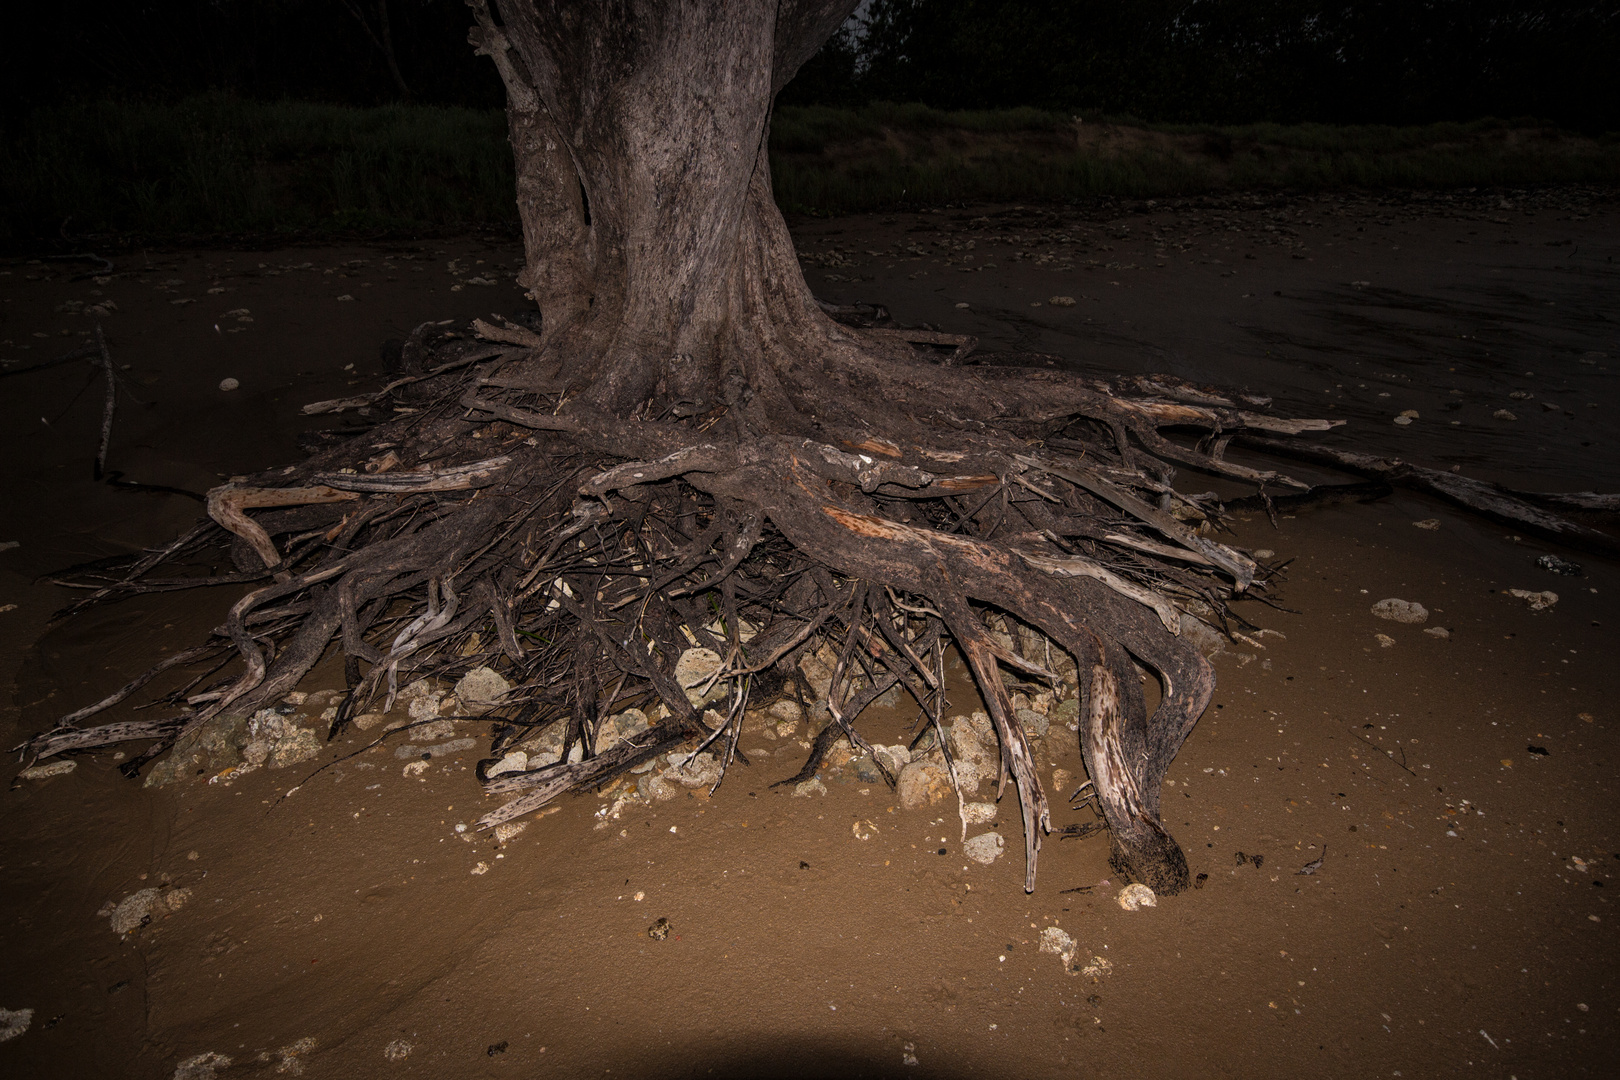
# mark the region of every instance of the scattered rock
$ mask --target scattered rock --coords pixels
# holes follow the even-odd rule
[[[823,702],[826,698],[832,677],[836,668],[837,658],[828,646],[824,646],[815,653],[806,655],[800,660],[799,669],[814,698]]]
[[[411,729],[411,733],[414,738],[426,742],[430,742],[450,738],[456,733],[456,727],[454,721],[447,719],[436,719]]]
[[[721,763],[713,754],[706,752],[698,754],[673,753],[669,755],[670,768],[664,773],[665,778],[679,783],[690,788],[711,787],[719,781],[721,774]]]
[[[386,718],[386,713],[368,712],[354,716],[352,723],[361,730],[368,730],[383,722]]]
[[[1101,956],[1093,955],[1089,963],[1080,968],[1079,974],[1083,976],[1097,980],[1111,973],[1113,966],[1110,960]]]
[[[314,1049],[316,1043],[313,1038],[306,1037],[276,1050],[276,1056],[280,1059],[275,1070],[278,1073],[296,1076],[302,1075],[304,1071],[304,1062],[300,1059]]]
[[[903,809],[915,809],[944,800],[952,791],[950,777],[945,768],[926,762],[914,761],[905,766],[899,775],[897,789],[900,803]]]
[[[873,751],[878,761],[886,767],[892,775],[897,777],[911,761],[911,755],[909,749],[903,744],[888,746],[873,744]]]
[[[1431,518],[1412,522],[1412,524],[1417,528],[1429,531],[1434,531],[1440,529],[1440,520],[1436,518]]]
[[[596,741],[596,753],[601,754],[624,741],[649,730],[652,724],[640,709],[631,709],[615,715],[602,722],[598,729]]]
[[[795,700],[783,699],[772,704],[767,713],[778,720],[778,733],[781,734],[781,724],[796,724],[803,720],[803,711]]]
[[[1371,611],[1378,618],[1405,624],[1421,624],[1427,620],[1429,613],[1420,603],[1407,601],[1396,598],[1389,598],[1380,601],[1372,606]]]
[[[528,821],[509,821],[496,826],[494,833],[496,842],[503,845],[522,833],[528,826]]]
[[[864,783],[876,783],[882,779],[882,775],[878,769],[872,757],[863,754],[853,759],[852,766],[858,780]]]
[[[991,864],[1001,855],[1005,845],[1005,838],[998,832],[991,831],[969,838],[963,845],[964,854],[969,858],[979,863],[987,865]]]
[[[158,787],[192,778],[202,772],[217,772],[242,762],[242,750],[249,737],[249,717],[225,715],[219,716],[180,736],[167,756],[158,761],[148,773],[143,786]]]
[[[8,1041],[25,1033],[29,1028],[35,1010],[29,1008],[14,1010],[0,1008],[0,1043]]]
[[[525,741],[517,748],[524,750],[528,755],[528,769],[533,769],[553,764],[560,760],[565,731],[565,725],[561,723],[554,723],[534,738]]]
[[[436,694],[442,696],[444,691],[429,677],[412,681],[397,693],[396,700],[400,702],[406,702]]]
[[[1391,648],[1396,645],[1396,641],[1388,635],[1381,633],[1377,633],[1374,638],[1382,648]]]
[[[672,928],[670,922],[667,918],[661,917],[652,924],[646,931],[648,937],[654,940],[661,941],[666,940],[669,936]]]
[[[161,890],[157,888],[146,888],[131,894],[115,904],[109,901],[97,912],[97,916],[110,918],[113,931],[122,935],[132,932],[149,922],[153,917],[169,915],[183,908],[192,897],[192,891],[188,888]]]
[[[965,793],[975,793],[981,781],[998,778],[1000,768],[999,746],[987,715],[980,710],[968,716],[959,716],[949,726],[948,735],[958,782]]]
[[[405,778],[420,777],[426,772],[429,767],[429,762],[422,760],[410,761],[403,767],[402,774]]]
[[[829,792],[819,777],[813,777],[796,785],[793,791],[793,797],[807,797],[818,793],[824,796]]]
[[[1508,589],[1506,594],[1525,601],[1532,611],[1542,611],[1552,608],[1560,599],[1556,593],[1549,591],[1533,591],[1518,589]]]
[[[1069,698],[1056,704],[1049,713],[1050,722],[1062,724],[1070,730],[1076,730],[1078,722],[1079,703],[1078,698]],[[1187,620],[1182,623],[1184,629],[1197,620]],[[1206,625],[1204,629],[1209,629]]]
[[[1498,409],[1492,413],[1493,418],[1503,421],[1516,421],[1518,418],[1514,413],[1506,409]]]
[[[461,738],[430,746],[407,744],[396,747],[395,756],[399,759],[420,759],[424,764],[427,759],[453,754],[472,749],[478,744],[474,738]]]
[[[147,888],[128,895],[109,912],[113,931],[121,935],[129,933],[139,928],[149,917],[158,893],[157,888]]]
[[[985,802],[964,803],[961,809],[961,815],[966,824],[988,824],[995,820],[997,813],[996,804]]]
[[[227,377],[218,384],[221,391],[228,392],[238,389],[240,384],[238,379],[231,377]]]
[[[1133,911],[1143,907],[1157,907],[1156,895],[1150,887],[1140,883],[1133,883],[1124,887],[1115,900],[1123,910]]]
[[[385,1059],[391,1062],[402,1061],[409,1057],[414,1047],[410,1042],[401,1039],[392,1041],[384,1048],[383,1053]]]
[[[495,764],[485,769],[485,776],[491,778],[508,773],[528,771],[528,756],[523,750],[515,750],[506,754]]]
[[[642,776],[637,785],[639,791],[650,800],[662,802],[671,800],[677,797],[678,790],[660,775]]]
[[[694,648],[684,651],[677,661],[674,673],[677,682],[693,706],[699,707],[719,701],[727,695],[727,687],[717,678],[712,686],[706,686],[722,668],[723,663],[719,655],[712,650],[704,648]]]
[[[454,690],[457,697],[465,704],[473,707],[488,706],[499,701],[511,688],[509,681],[486,665],[470,669],[456,684]]]
[[[218,1070],[229,1068],[233,1064],[230,1057],[214,1052],[207,1052],[187,1059],[179,1063],[173,1076],[173,1080],[215,1080]]]
[[[75,770],[77,766],[77,761],[66,759],[43,765],[36,765],[21,771],[20,778],[30,780],[38,780],[69,773]]]
[[[1409,425],[1415,420],[1420,418],[1417,410],[1404,410],[1394,418],[1394,423],[1403,426]]]
[[[1536,559],[1536,565],[1548,571],[1562,576],[1577,577],[1584,577],[1584,568],[1576,563],[1562,559],[1548,553]]]
[[[470,873],[475,876],[480,876],[486,874],[489,869],[488,863],[480,861],[471,869]]]
[[[1449,639],[1451,635],[1450,631],[1443,627],[1436,626],[1427,628],[1423,631],[1424,634],[1441,639]]]
[[[1060,958],[1067,973],[1072,975],[1077,973],[1075,962],[1078,951],[1077,943],[1063,930],[1055,926],[1043,928],[1039,941],[1039,952],[1056,955]]]
[[[1047,716],[1034,709],[1015,709],[1015,714],[1027,735],[1043,739],[1048,734],[1050,721]]]
[[[433,721],[440,718],[440,706],[445,696],[443,691],[434,691],[429,693],[413,697],[407,702],[407,714],[411,722]]]
[[[1054,296],[1049,298],[1048,303],[1053,306],[1064,307],[1070,307],[1074,306],[1076,302],[1074,298],[1069,296]]]

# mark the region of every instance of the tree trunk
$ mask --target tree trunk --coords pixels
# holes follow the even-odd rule
[[[819,308],[805,283],[769,183],[768,130],[773,97],[857,5],[849,0],[826,2],[637,3],[618,7],[497,0],[495,13],[475,0],[474,45],[493,58],[506,85],[526,251],[522,278],[543,313],[541,356],[582,405],[618,418],[724,412],[724,422],[740,439],[799,433],[827,438],[820,413],[831,400],[850,414],[838,427],[897,435],[895,417],[857,405],[846,392],[886,350],[856,341]],[[1121,739],[1145,745],[1141,694],[1121,699],[1095,678],[1089,681],[1094,705],[1081,738],[1122,858],[1158,889],[1172,891],[1186,883],[1185,861],[1157,821],[1157,783],[1180,741],[1143,776],[1139,762],[1121,771],[1117,752]],[[850,525],[829,532],[824,507],[797,507],[783,498],[766,504],[771,519],[802,550],[843,571],[934,596],[986,568],[939,573],[930,538],[886,532],[886,524]],[[948,613],[951,630],[969,648],[1023,803],[1031,886],[1040,833],[1049,827],[1045,796],[980,627],[963,602]],[[1026,614],[1035,597],[1018,575],[999,565],[1000,588],[973,587],[969,593]],[[752,486],[783,487],[787,478],[743,470],[697,482],[709,491],[746,501]],[[1166,695],[1176,727],[1190,726],[1207,700],[1207,676],[1192,697]],[[871,547],[881,538],[898,549],[875,559]],[[1079,635],[1081,626],[1064,618],[1062,637]],[[1090,602],[1111,607],[1106,588]],[[1073,603],[1048,603],[1054,616]]]
[[[641,409],[699,411],[758,392],[772,380],[757,365],[765,353],[777,364],[807,354],[832,331],[805,284],[771,190],[767,149],[770,108],[775,95],[856,6],[855,0],[580,4],[498,1],[499,21],[479,3],[473,43],[494,58],[507,87],[527,260],[524,282],[541,308],[546,346],[593,406],[622,417]]]

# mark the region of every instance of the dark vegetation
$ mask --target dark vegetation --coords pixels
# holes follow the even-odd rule
[[[1613,58],[1620,54],[1620,8],[1578,0],[1340,0],[990,0],[873,0],[864,26],[845,26],[786,90],[783,103],[860,105],[875,100],[919,101],[940,109],[994,109],[1028,105],[1065,112],[1125,114],[1159,122],[1241,125],[1259,122],[1406,125],[1526,115],[1589,133],[1613,130],[1620,119],[1620,82],[1612,77]]]
[[[1182,0],[1117,4],[1015,0],[877,0],[831,39],[781,93],[772,136],[774,189],[786,210],[834,213],[978,200],[1068,200],[1102,195],[1157,197],[1239,188],[1518,186],[1619,179],[1620,82],[1607,71],[1620,49],[1620,11],[1599,4],[1504,0],[1322,5],[1294,0]],[[0,124],[0,238],[23,243],[111,232],[173,238],[250,234],[394,233],[517,224],[499,78],[466,46],[467,7],[456,0],[198,0],[129,4],[95,1],[22,7],[0,37],[0,84],[9,105]]]
[[[171,103],[97,100],[41,108],[12,130],[0,168],[0,240],[26,246],[114,233],[133,238],[177,239],[253,235],[330,236],[517,227],[512,158],[501,110],[395,103],[368,107],[289,101],[265,103],[215,93]],[[1104,196],[1149,198],[1243,189],[1522,187],[1553,182],[1620,182],[1620,138],[1583,138],[1543,126],[1486,121],[1405,127],[1319,125],[1146,125],[1023,108],[953,112],[882,102],[860,107],[783,106],[775,114],[771,138],[773,185],[784,210],[819,214],[887,210],[975,201],[1062,201]]]

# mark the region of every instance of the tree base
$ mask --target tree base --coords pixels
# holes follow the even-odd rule
[[[917,722],[943,734],[945,651],[954,644],[968,661],[1001,744],[1002,784],[1013,781],[1024,821],[1027,889],[1033,889],[1041,837],[1050,827],[1046,799],[1005,675],[1080,697],[1080,746],[1111,832],[1115,865],[1163,895],[1188,885],[1186,859],[1159,820],[1159,782],[1213,693],[1213,670],[1179,632],[1184,619],[1202,618],[1225,632],[1242,625],[1226,602],[1266,591],[1271,569],[1211,537],[1224,511],[1211,496],[1183,496],[1170,485],[1172,461],[1268,487],[1306,486],[1224,461],[1225,443],[1238,431],[1290,434],[1331,425],[1267,417],[1262,403],[1164,377],[1099,380],[1042,369],[939,366],[941,344],[958,355],[967,344],[925,336],[919,351],[877,311],[852,312],[818,378],[820,420],[776,423],[743,398],[690,415],[670,406],[619,419],[581,404],[525,326],[424,324],[405,349],[416,369],[375,394],[305,407],[307,413],[353,412],[372,426],[297,465],[237,481],[209,493],[210,521],[97,585],[84,604],[189,584],[250,583],[209,645],[177,656],[29,743],[36,758],[123,741],[148,740],[131,773],[168,750],[147,783],[168,783],[237,762],[247,719],[291,691],[335,640],[344,651],[347,689],[328,736],[411,680],[497,666],[515,688],[489,717],[498,721],[488,761],[553,725],[563,732],[558,762],[480,779],[506,802],[478,822],[485,830],[539,808],[566,791],[596,787],[677,746],[709,748],[730,764],[745,711],[766,704],[805,653],[827,647],[838,660],[822,700],[832,718],[806,768],[838,737],[868,752],[857,723],[868,704],[896,687],[916,702]],[[83,728],[80,721],[125,699],[163,668],[205,658],[236,661],[225,680],[172,693],[163,718]],[[164,564],[210,545],[227,545],[238,572],[200,581],[155,576]],[[604,719],[634,707],[663,712],[660,724],[597,752]],[[687,660],[698,649],[710,657],[706,690],[723,689],[712,713],[693,705]],[[1136,673],[1140,667],[1160,681],[1159,704],[1148,713]],[[1195,447],[1165,438],[1163,426],[1204,432]]]

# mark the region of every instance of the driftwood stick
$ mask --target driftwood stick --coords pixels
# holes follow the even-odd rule
[[[173,667],[201,658],[214,650],[215,646],[201,646],[176,652],[98,702],[75,711],[60,718],[55,726],[57,730],[68,728],[80,721],[117,704],[161,673]]]
[[[105,388],[104,411],[99,445],[93,472],[94,479],[100,481],[105,473],[105,465],[110,443],[116,405],[116,394],[117,384],[115,371],[100,321],[95,325],[95,336],[100,361],[105,377]]]
[[[1575,522],[1539,508],[1507,489],[1455,473],[1416,465],[1397,458],[1387,458],[1313,443],[1276,440],[1251,436],[1239,436],[1240,444],[1269,452],[1314,463],[1336,466],[1351,472],[1433,494],[1494,519],[1585,550],[1607,555],[1620,555],[1620,538]],[[1583,493],[1575,497],[1589,505],[1601,506],[1612,497]]]
[[[165,737],[177,731],[191,718],[188,714],[175,717],[152,721],[132,721],[109,724],[87,729],[72,729],[42,736],[30,744],[36,751],[35,760],[41,760],[72,749]]]

